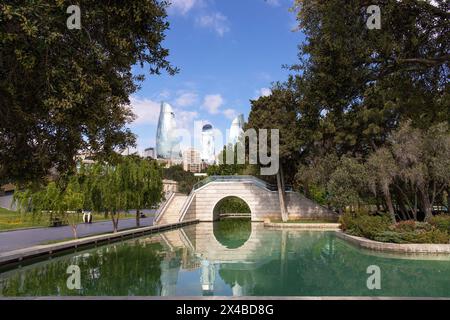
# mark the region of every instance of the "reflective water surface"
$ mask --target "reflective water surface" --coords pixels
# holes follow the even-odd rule
[[[360,250],[335,236],[333,232],[278,230],[265,229],[262,224],[252,223],[236,225],[220,223],[203,223],[172,231],[70,254],[9,270],[0,270],[0,296],[69,296],[73,295],[88,296],[206,296],[210,295],[229,296],[413,296],[450,297],[450,256],[428,258],[397,256],[385,256]],[[366,283],[369,276],[366,269],[373,264],[381,268],[381,290],[369,290]],[[80,271],[81,289],[69,290],[66,283],[69,276],[66,272],[68,265],[79,265]]]

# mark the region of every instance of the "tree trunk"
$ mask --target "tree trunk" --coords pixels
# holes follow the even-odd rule
[[[277,183],[279,199],[280,206],[281,216],[283,222],[287,222],[288,221],[288,217],[286,208],[282,182],[281,175],[282,175],[281,170],[281,166],[277,174]]]
[[[427,221],[431,218],[433,217],[432,210],[432,206],[430,202],[430,200],[424,186],[420,186],[419,188],[419,192],[421,199],[422,204],[425,215],[425,221]]]
[[[77,226],[75,225],[71,225],[72,231],[73,231],[74,239],[78,239],[77,230]]]
[[[140,210],[136,210],[136,226],[139,227],[140,227]]]
[[[391,195],[389,190],[387,190],[384,192],[386,204],[388,208],[390,216],[393,223],[396,223],[395,212],[392,201]]]
[[[409,216],[404,202],[401,198],[401,196],[397,194],[396,200],[397,198],[398,207],[400,214],[402,218],[402,220],[409,220]]]
[[[310,189],[308,184],[306,183],[305,182],[304,189],[305,195],[307,198],[311,198],[310,193]]]
[[[450,213],[450,188],[447,188],[446,193],[447,191],[447,209],[448,211],[446,212]]]
[[[118,231],[118,214],[116,212],[112,212],[111,215],[113,226],[113,233],[117,233]]]

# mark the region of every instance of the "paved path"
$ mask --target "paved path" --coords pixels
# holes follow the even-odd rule
[[[0,232],[0,252],[6,252],[24,248],[45,243],[50,241],[61,240],[74,237],[70,226],[64,226],[62,227],[40,228],[4,232]],[[111,220],[107,221],[95,222],[91,224],[79,224],[77,228],[78,237],[82,237],[109,232],[112,232],[113,229]],[[134,217],[119,220],[119,230],[120,230],[136,227],[136,221]],[[153,222],[153,217],[149,217],[141,219],[141,226],[151,226]]]

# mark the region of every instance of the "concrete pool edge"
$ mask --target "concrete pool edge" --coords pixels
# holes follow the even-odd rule
[[[337,237],[359,248],[374,252],[379,252],[403,254],[439,255],[450,254],[450,244],[401,244],[380,242],[361,237],[353,236],[346,233],[339,229],[339,223],[280,223],[264,222],[264,227],[275,229],[285,229],[305,231],[333,231]]]
[[[4,266],[43,256],[49,256],[55,253],[86,247],[93,245],[102,245],[119,241],[131,238],[139,237],[151,234],[175,229],[200,222],[196,219],[176,223],[152,226],[132,229],[111,233],[92,236],[74,240],[66,241],[58,243],[45,245],[39,245],[17,250],[0,253],[0,266]]]
[[[264,227],[272,228],[289,229],[309,230],[326,231],[339,231],[339,228],[340,224],[338,223],[286,223],[282,223],[264,222]]]
[[[380,242],[360,237],[350,235],[343,232],[339,230],[340,231],[335,231],[336,236],[353,244],[360,248],[375,251],[391,252],[395,253],[416,254],[450,254],[450,244],[404,244],[390,243]]]

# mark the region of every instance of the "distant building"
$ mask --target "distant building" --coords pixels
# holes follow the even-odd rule
[[[148,148],[144,150],[144,152],[143,157],[145,158],[156,159],[156,153],[155,148],[151,147],[152,148]]]
[[[237,143],[239,139],[239,138],[243,132],[244,122],[244,118],[243,114],[239,114],[232,122],[230,129],[229,137],[229,141],[228,142],[233,145]]]
[[[75,156],[75,160],[77,164],[77,169],[79,169],[81,165],[82,164],[86,166],[87,165],[91,165],[95,163],[94,157],[93,157],[91,153],[87,152],[80,152]]]
[[[179,191],[178,182],[174,181],[175,180],[170,180],[164,179],[163,182],[163,192],[166,193],[176,193]]]
[[[162,102],[161,107],[157,130],[156,141],[156,157],[159,159],[181,159],[180,140],[174,135],[176,130],[176,126],[175,115],[173,110],[171,106],[167,103]]]
[[[203,126],[202,131],[202,145],[201,160],[207,164],[210,165],[215,163],[215,146],[214,133],[213,128],[211,124],[207,124]]]
[[[183,152],[183,168],[186,172],[187,171],[194,173],[198,173],[201,172],[204,167],[201,160],[200,153],[196,149],[191,148],[187,149]]]

